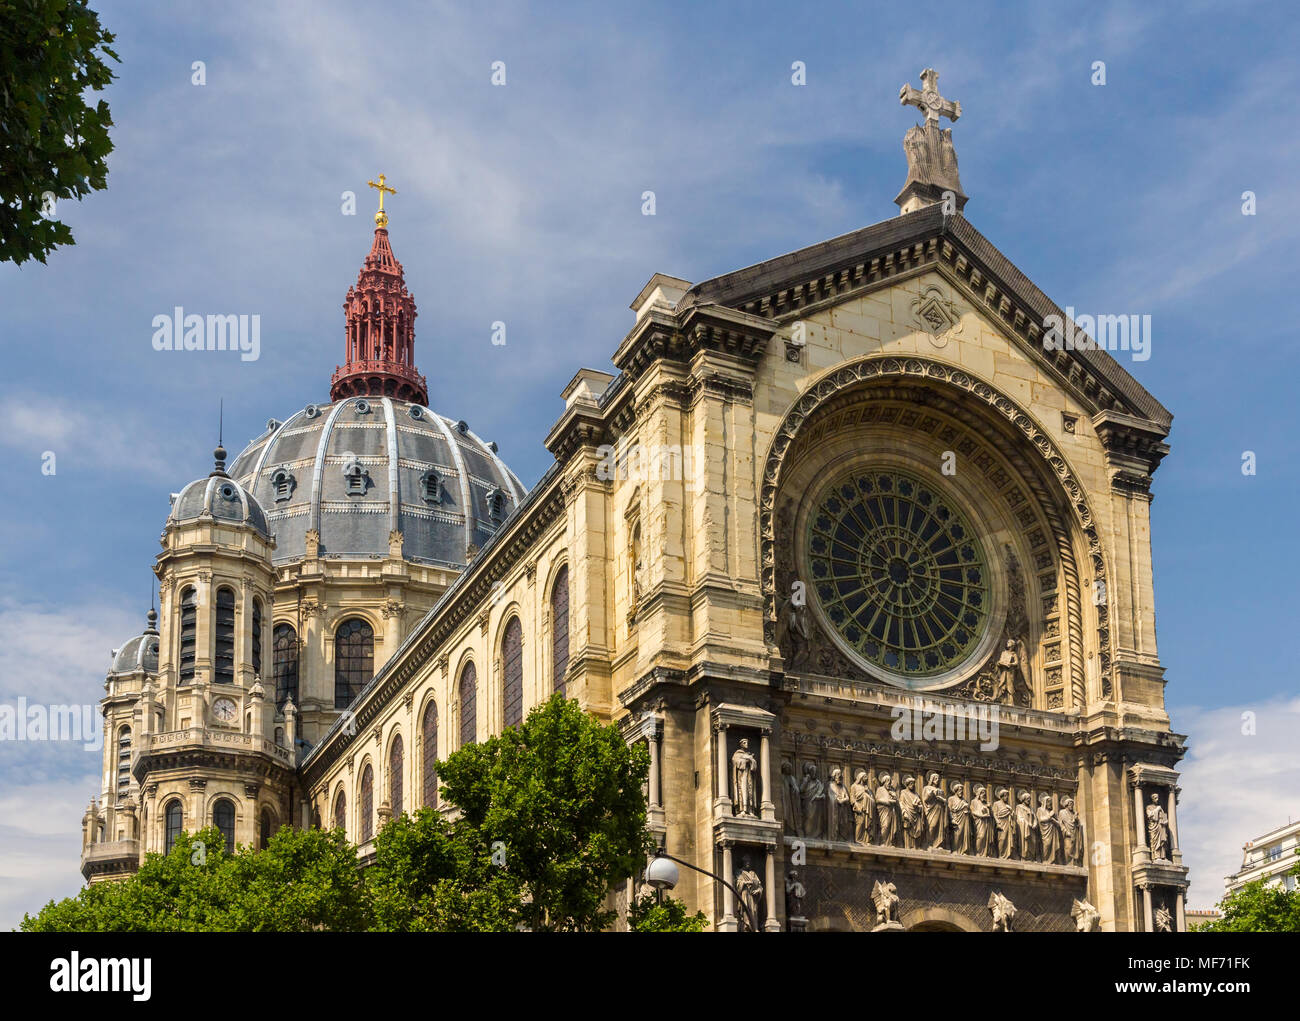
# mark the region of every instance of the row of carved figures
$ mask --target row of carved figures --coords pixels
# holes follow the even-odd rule
[[[852,784],[846,784],[841,768],[833,768],[829,782],[820,780],[815,763],[804,763],[802,782],[795,777],[789,761],[782,764],[783,808],[785,823],[797,836],[868,845],[920,849],[1050,864],[1083,865],[1085,843],[1082,823],[1071,797],[1064,796],[1055,810],[1051,794],[1041,794],[1037,810],[1028,791],[1020,792],[1013,806],[1009,788],[997,787],[990,802],[988,786],[952,780],[944,792],[938,772],[931,772],[918,792],[916,776],[905,775],[897,788],[892,774],[881,772],[872,784],[865,769],[857,770]]]

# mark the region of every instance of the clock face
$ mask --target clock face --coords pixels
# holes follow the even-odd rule
[[[230,722],[234,720],[236,715],[236,706],[233,700],[226,698],[219,698],[213,704],[213,713],[216,718],[224,722]]]

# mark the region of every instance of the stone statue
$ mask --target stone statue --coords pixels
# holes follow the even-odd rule
[[[898,818],[897,813],[898,798],[892,790],[893,780],[891,774],[882,772],[878,777],[878,785],[876,793],[876,802],[879,840],[881,845],[888,847],[895,846],[895,842]]]
[[[996,845],[997,857],[1001,859],[1012,859],[1014,849],[1013,810],[1009,802],[1009,790],[1004,787],[997,790],[996,799],[992,807],[996,836]]]
[[[973,839],[973,854],[988,857],[993,847],[994,831],[991,809],[987,802],[987,791],[983,785],[977,785],[974,790],[974,796],[970,804]]]
[[[793,775],[793,767],[789,761],[783,761],[781,768],[782,776],[782,796],[783,818],[787,828],[795,834],[800,836],[804,836],[802,806],[800,788],[797,778]]]
[[[742,902],[749,911],[741,911],[740,924],[740,931],[758,931],[761,904],[763,896],[763,884],[761,879],[753,869],[750,857],[747,855],[742,858],[741,868],[735,877],[735,885]]]
[[[876,910],[876,922],[878,926],[899,921],[898,914],[899,898],[896,891],[896,886],[891,882],[876,881],[873,886],[871,897]]]
[[[1148,842],[1151,854],[1152,860],[1169,860],[1169,839],[1168,818],[1166,813],[1159,803],[1159,792],[1153,792],[1151,796],[1151,803],[1146,809],[1148,832]]]
[[[933,772],[928,775],[927,783],[922,793],[922,801],[925,813],[927,846],[929,850],[943,850],[946,836],[947,822],[946,807],[941,787],[939,774]]]
[[[790,596],[784,600],[778,612],[777,631],[777,643],[787,669],[792,669],[807,659],[810,642],[810,625],[806,600],[801,582],[792,583]]]
[[[856,774],[854,783],[850,789],[850,799],[854,820],[854,841],[859,844],[869,844],[875,827],[876,804],[872,796],[866,770],[859,769]]]
[[[803,808],[804,830],[803,835],[815,839],[823,838],[826,831],[826,796],[825,785],[818,777],[816,763],[809,762],[804,764],[804,776],[800,791]]]
[[[921,847],[924,842],[925,819],[920,797],[915,792],[915,778],[909,774],[903,781],[903,787],[898,796],[898,803],[904,847],[914,849]]]
[[[834,841],[850,841],[853,830],[853,815],[850,800],[849,790],[843,782],[843,774],[841,769],[837,767],[832,770],[830,782],[828,786],[826,803],[828,815],[828,839]]]
[[[1071,915],[1076,923],[1076,932],[1089,932],[1093,930],[1100,916],[1098,910],[1087,900],[1074,899],[1072,906]]]
[[[1038,812],[1038,829],[1040,860],[1047,864],[1056,864],[1060,850],[1060,832],[1052,805],[1052,798],[1050,794],[1041,794]]]
[[[1036,857],[1035,852],[1035,838],[1037,826],[1036,816],[1031,804],[1031,796],[1029,792],[1023,790],[1018,797],[1015,812],[1015,822],[1019,854],[1021,861],[1034,861]]]
[[[953,853],[964,854],[969,853],[971,829],[971,815],[970,806],[965,797],[965,789],[963,784],[955,783],[950,786],[950,793],[947,803],[947,811],[951,836],[950,847]]]
[[[943,201],[943,192],[952,192],[957,198],[959,211],[965,200],[961,188],[955,151],[952,144],[951,129],[939,129],[939,117],[943,116],[955,121],[960,115],[960,104],[946,100],[939,93],[937,86],[938,72],[928,68],[920,73],[924,88],[919,91],[905,83],[900,90],[900,104],[917,106],[925,115],[925,125],[917,125],[906,132],[903,145],[908,162],[908,175],[903,190],[896,200],[905,213],[915,208],[907,202],[909,197],[916,197],[929,202]]]
[[[1063,864],[1081,866],[1083,862],[1083,836],[1082,823],[1075,811],[1073,798],[1067,796],[1061,799],[1061,807],[1057,814],[1057,821],[1061,834]]]
[[[1161,932],[1169,932],[1173,931],[1172,924],[1172,916],[1166,905],[1162,904],[1156,909],[1154,916],[1154,922],[1156,931]]]
[[[1016,913],[1016,909],[1013,903],[1000,892],[991,892],[988,902],[988,907],[993,917],[993,931],[1013,932],[1013,924]]]
[[[1024,652],[1022,642],[1014,638],[1008,638],[997,662],[995,681],[995,700],[1001,703],[1026,706],[1030,705],[1030,688],[1023,675]]]
[[[803,900],[806,894],[805,888],[798,878],[798,870],[793,868],[788,871],[785,883],[786,897],[786,918],[803,917]]]
[[[758,766],[757,759],[749,749],[749,740],[741,737],[737,751],[732,755],[732,798],[734,815],[744,817],[757,817],[756,775]]]

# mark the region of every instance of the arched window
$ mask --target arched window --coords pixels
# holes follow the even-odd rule
[[[368,762],[362,773],[359,791],[359,842],[363,843],[371,838],[373,834],[373,770]]]
[[[334,828],[346,830],[346,798],[344,790],[340,788],[335,799],[334,810]]]
[[[262,608],[260,600],[254,599],[252,606],[252,616],[251,650],[253,672],[260,678],[262,666]]]
[[[464,666],[459,684],[460,734],[460,743],[462,747],[476,743],[476,669],[472,661]]]
[[[124,795],[127,791],[131,776],[131,741],[132,735],[130,726],[122,726],[118,732],[117,747],[117,779],[116,790],[119,797]]]
[[[566,678],[569,656],[569,572],[566,564],[557,574],[551,596],[553,686],[555,691],[566,694]]]
[[[260,815],[259,838],[259,845],[260,849],[265,850],[269,844],[272,834],[272,828],[273,824],[271,814],[269,808],[263,808]]]
[[[438,781],[436,772],[438,735],[438,712],[436,704],[430,700],[423,714],[422,729],[423,753],[422,757],[423,805],[430,808],[437,808]]]
[[[394,739],[390,749],[389,764],[389,800],[393,818],[402,815],[404,790],[403,781],[404,757],[404,748],[401,736],[397,735]]]
[[[347,708],[373,675],[374,638],[373,629],[364,619],[352,618],[342,623],[336,632],[335,647],[335,709]]]
[[[165,853],[170,853],[182,831],[183,819],[183,811],[181,801],[173,798],[168,804],[165,810]]]
[[[220,831],[226,851],[233,852],[235,847],[234,837],[235,823],[235,806],[229,799],[220,799],[214,804],[213,813],[213,825]]]
[[[296,632],[293,626],[287,623],[281,623],[274,628],[273,668],[274,672],[277,709],[281,709],[290,698],[297,706],[298,700],[299,670],[299,648]]]
[[[218,590],[216,597],[214,666],[214,679],[216,683],[233,683],[235,678],[235,595],[233,590],[223,587]]]
[[[503,686],[502,698],[504,726],[516,726],[522,722],[523,695],[522,630],[518,617],[512,617],[505,629],[502,642]]]
[[[196,591],[192,588],[186,588],[181,596],[180,615],[179,679],[182,684],[193,681],[195,671],[195,662],[197,610]]]

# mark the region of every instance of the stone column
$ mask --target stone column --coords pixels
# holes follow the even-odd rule
[[[1141,851],[1147,851],[1145,816],[1141,785],[1134,782],[1134,801],[1136,812],[1135,819],[1137,843],[1137,848]]]
[[[649,780],[649,792],[648,797],[649,807],[660,807],[662,803],[660,788],[660,758],[659,739],[657,730],[652,730],[648,737],[648,748],[650,757]]]
[[[1181,932],[1187,932],[1187,927],[1185,913],[1185,891],[1181,889],[1177,891],[1176,902],[1176,931]]]
[[[763,820],[775,821],[774,806],[771,795],[772,788],[771,783],[770,729],[764,728],[761,733],[760,750],[760,772],[761,784],[760,815]],[[771,858],[769,854],[769,870],[771,867]]]
[[[774,848],[769,846],[765,851],[766,865],[765,873],[764,920],[764,930],[768,932],[779,932],[781,928],[776,909],[777,886],[775,879],[775,857]],[[766,746],[766,734],[764,734],[764,743]]]
[[[1170,857],[1173,862],[1181,862],[1181,856],[1179,848],[1176,814],[1176,807],[1178,788],[1173,785],[1168,786],[1167,810],[1170,844]]]
[[[725,724],[718,724],[715,728],[717,747],[717,800],[715,804],[715,815],[730,816],[732,811],[731,799],[729,791],[729,771],[727,759],[727,728]]]
[[[722,884],[722,916],[719,927],[723,931],[734,932],[738,930],[733,893],[729,885]],[[727,842],[722,845],[722,875],[728,884],[734,882],[731,844]]]
[[[1145,931],[1149,933],[1154,931],[1152,894],[1149,884],[1142,886],[1145,927]]]

